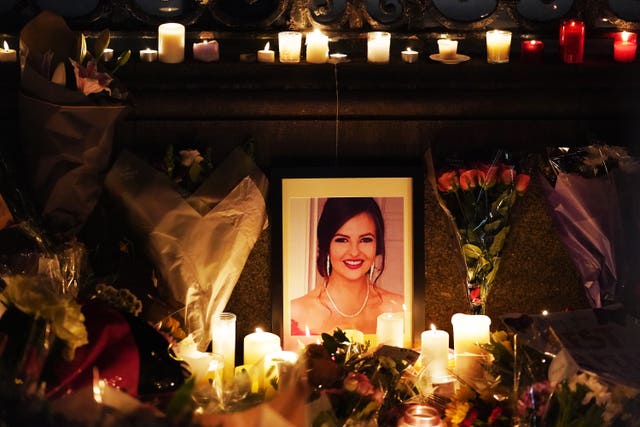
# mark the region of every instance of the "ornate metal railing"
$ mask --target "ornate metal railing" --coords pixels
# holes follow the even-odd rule
[[[115,30],[151,30],[161,22],[174,21],[186,24],[191,30],[271,31],[285,28],[302,29],[317,27],[335,31],[346,30],[385,29],[399,32],[436,31],[473,31],[491,26],[541,32],[555,31],[560,20],[567,17],[584,19],[588,28],[640,29],[640,0],[634,0],[116,0],[112,1],[102,0],[63,1],[55,0],[0,0],[0,32],[9,33],[18,31],[23,24],[43,9],[55,11],[66,18],[73,27],[88,29],[108,27]]]

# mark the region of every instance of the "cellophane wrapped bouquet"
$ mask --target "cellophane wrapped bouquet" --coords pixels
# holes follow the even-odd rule
[[[471,312],[475,314],[485,314],[487,298],[495,282],[495,278],[500,264],[502,251],[508,236],[511,224],[510,217],[514,205],[527,189],[530,181],[530,175],[526,158],[516,160],[509,152],[499,150],[494,156],[488,159],[479,158],[470,160],[459,158],[439,160],[428,155],[427,160],[430,165],[431,180],[441,205],[450,218],[455,232],[464,267],[466,288]]]

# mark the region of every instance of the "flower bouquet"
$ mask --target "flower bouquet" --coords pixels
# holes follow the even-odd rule
[[[542,179],[542,186],[551,210],[558,233],[580,273],[587,297],[592,307],[600,307],[615,302],[635,303],[635,309],[640,317],[640,266],[637,260],[637,251],[634,246],[640,238],[640,188],[637,184],[640,180],[640,161],[622,147],[596,144],[584,147],[549,149],[542,169],[546,179]]]
[[[510,229],[509,219],[513,207],[518,197],[523,195],[527,188],[530,180],[529,174],[521,171],[507,152],[499,151],[488,164],[477,161],[467,162],[455,159],[444,166],[434,167],[430,156],[427,160],[431,163],[432,181],[442,207],[449,216],[455,229],[457,240],[464,263],[467,292],[472,314],[484,314],[487,299],[495,280],[501,258],[501,253]]]
[[[113,64],[101,60],[102,51],[109,45],[109,31],[105,29],[94,42],[93,54],[89,53],[84,35],[71,31],[60,16],[44,11],[25,25],[20,34],[21,76],[21,92],[19,100],[21,134],[27,173],[36,201],[44,222],[62,241],[67,240],[81,229],[96,204],[101,193],[103,177],[109,163],[115,126],[126,110],[127,91],[111,75],[129,59],[130,52],[125,52]]]

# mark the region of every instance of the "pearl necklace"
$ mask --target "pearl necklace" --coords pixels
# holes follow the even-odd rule
[[[370,287],[368,283],[367,285],[366,296],[361,306],[355,313],[351,314],[344,313],[343,311],[338,308],[335,302],[331,296],[329,292],[328,285],[328,280],[325,284],[325,288],[326,294],[331,305],[336,312],[343,317],[348,318],[352,318],[356,317],[362,313],[368,302],[369,297]]]

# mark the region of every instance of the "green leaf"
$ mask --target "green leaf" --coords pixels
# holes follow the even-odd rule
[[[485,233],[493,233],[497,231],[501,226],[502,225],[502,221],[501,220],[497,220],[486,224],[484,228]]]
[[[131,50],[127,50],[118,57],[115,68],[110,72],[113,74],[121,67],[125,65],[129,60],[131,56]]]
[[[192,404],[193,401],[191,397],[195,386],[195,378],[191,377],[176,391],[168,405],[166,413],[169,418],[174,419],[180,419],[188,413],[191,413],[193,409]]]
[[[482,256],[482,249],[479,247],[475,245],[467,243],[468,244],[463,245],[462,250],[465,257],[471,259],[477,259]]]
[[[77,39],[76,52],[76,61],[80,64],[84,65],[84,61],[86,56],[87,50],[86,39],[84,35],[85,34],[80,33]]]
[[[499,266],[500,262],[500,258],[496,257],[493,261],[493,267],[485,277],[485,284],[487,288],[487,293],[488,293],[495,279]]]
[[[501,251],[503,247],[510,228],[509,226],[506,226],[496,234],[492,243],[489,249],[489,253],[493,256],[497,256]]]
[[[97,60],[102,56],[104,49],[108,47],[110,42],[110,33],[108,29],[103,29],[98,36],[94,45],[94,49],[93,54],[94,58]]]

